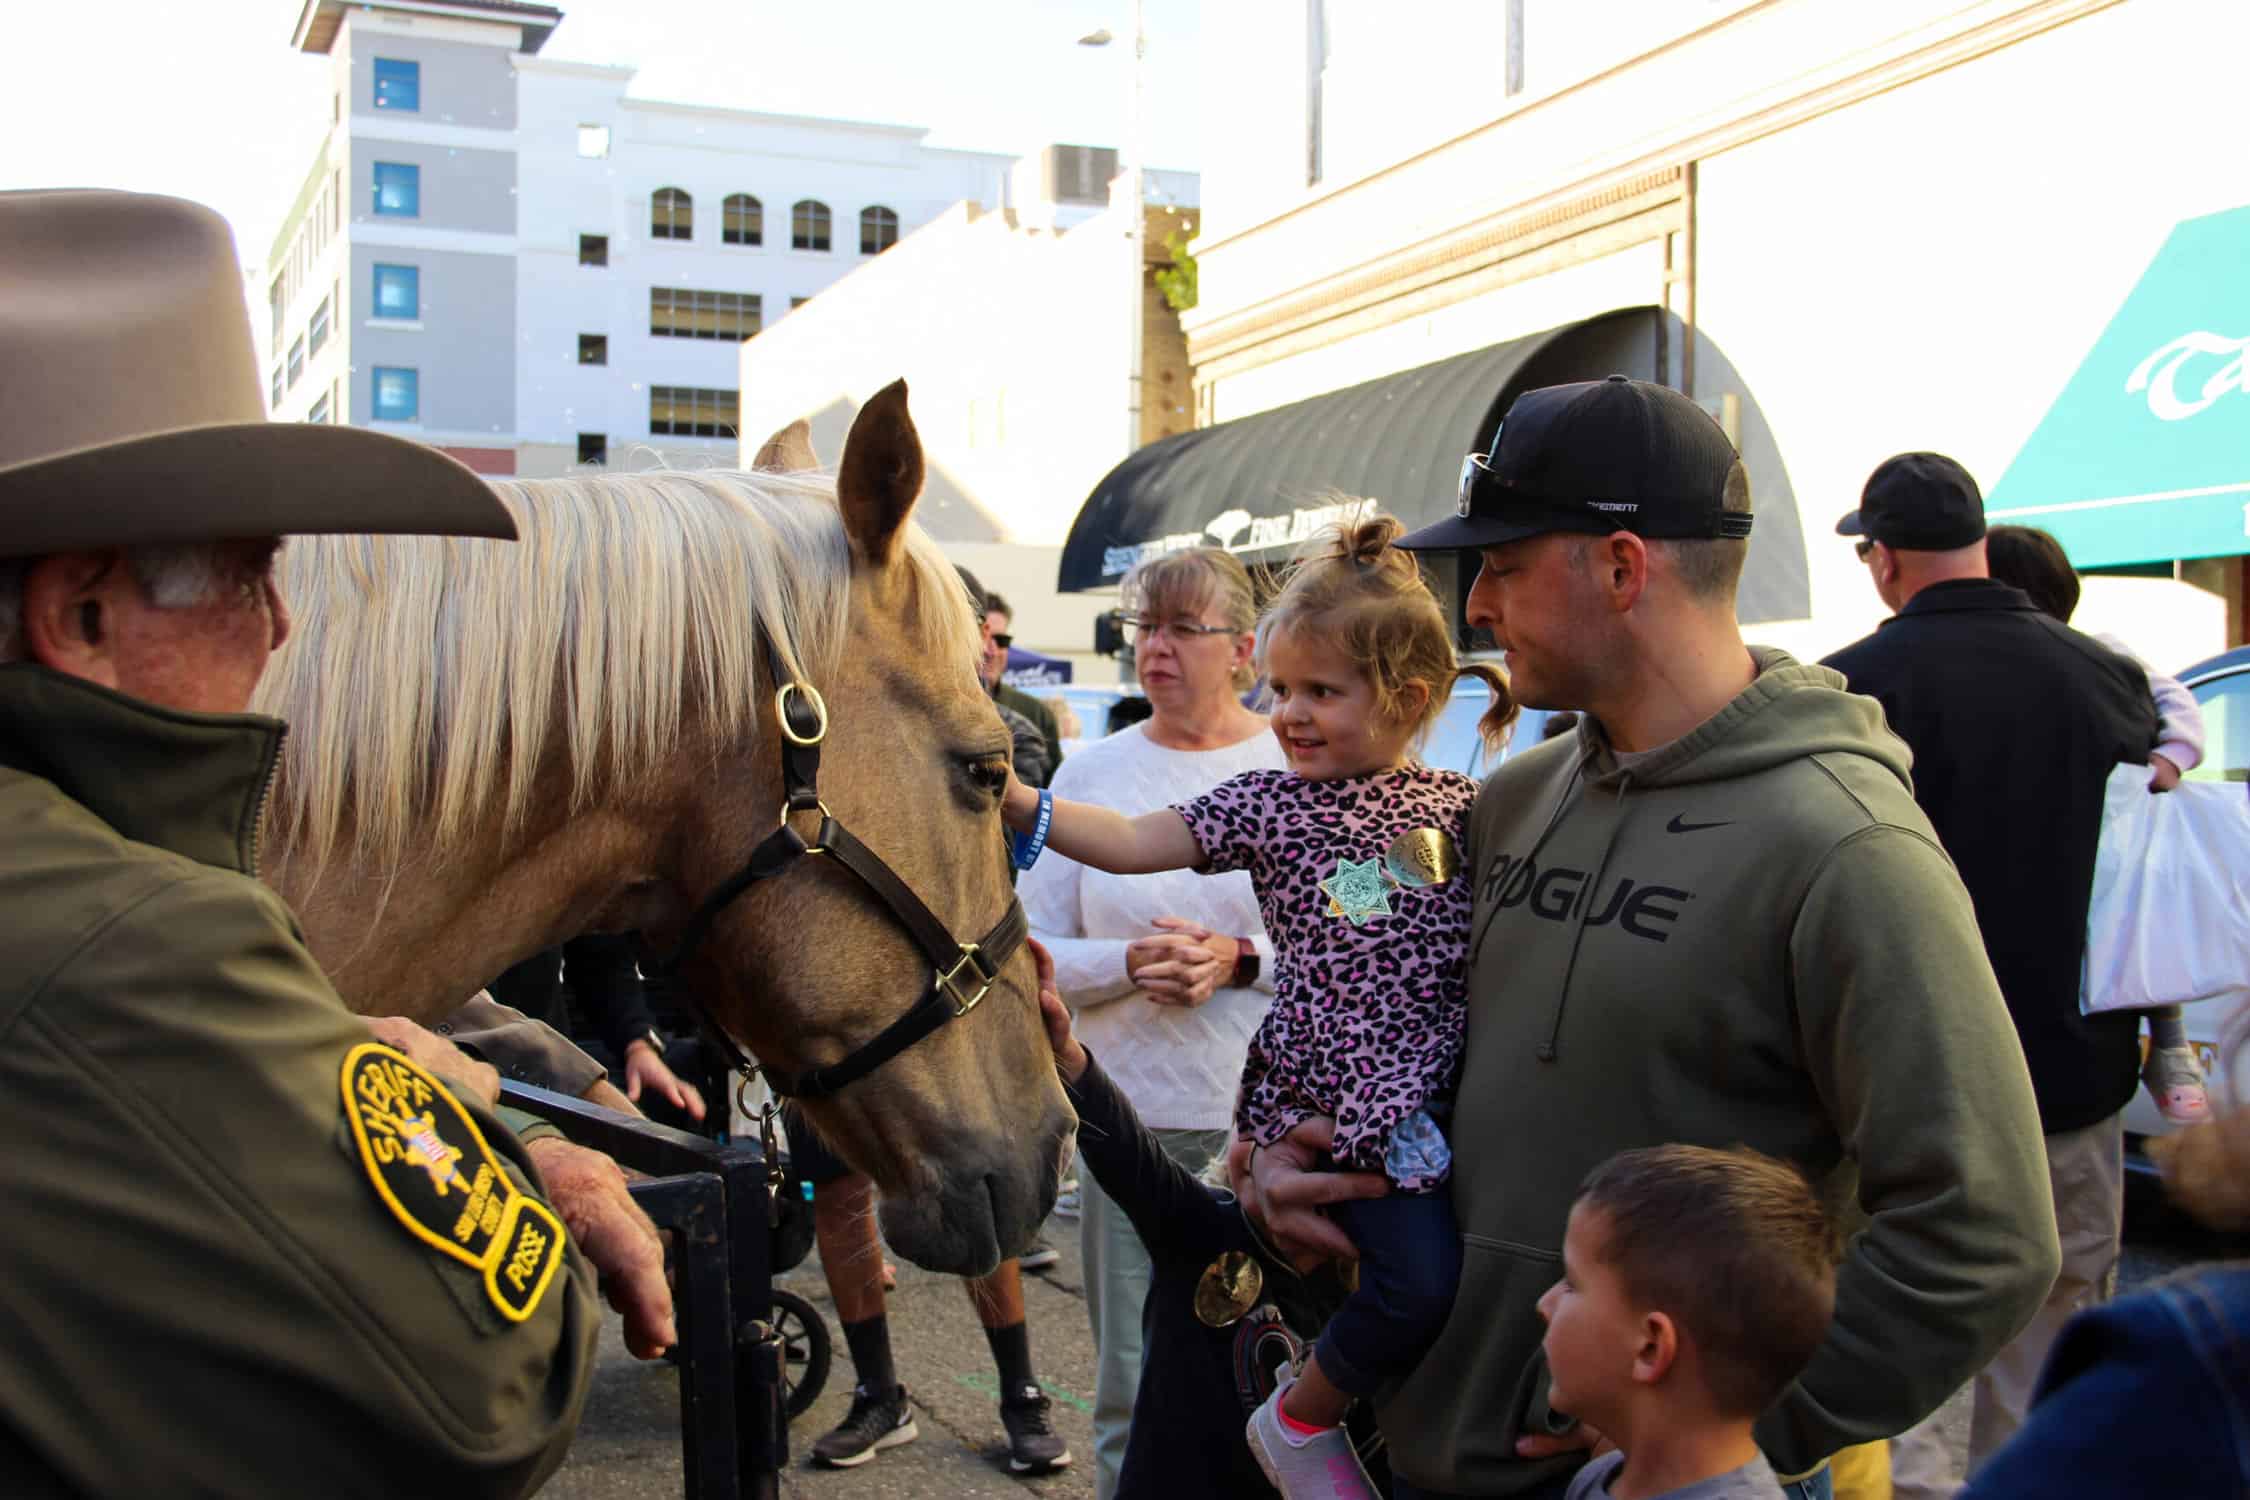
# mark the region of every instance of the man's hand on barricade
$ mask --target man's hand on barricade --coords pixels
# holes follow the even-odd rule
[[[500,1076],[494,1067],[470,1056],[448,1039],[402,1017],[376,1016],[362,1018],[376,1040],[405,1055],[409,1060],[489,1108],[496,1106],[500,1092]]]
[[[654,1225],[628,1195],[625,1174],[610,1157],[555,1136],[541,1136],[525,1146],[544,1182],[551,1202],[576,1244],[601,1274],[609,1303],[623,1315],[626,1346],[639,1359],[656,1359],[677,1342],[672,1293],[665,1276],[661,1241]]]
[[[1238,1138],[1228,1150],[1228,1170],[1233,1189],[1246,1210],[1275,1246],[1302,1272],[1329,1260],[1357,1258],[1358,1251],[1344,1231],[1319,1211],[1323,1204],[1384,1196],[1390,1191],[1387,1179],[1380,1173],[1315,1170],[1319,1158],[1333,1143],[1334,1121],[1319,1116],[1297,1125],[1280,1141],[1263,1148]]]

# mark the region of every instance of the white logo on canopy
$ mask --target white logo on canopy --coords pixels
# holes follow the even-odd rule
[[[1175,552],[1212,544],[1208,537],[1229,553],[1248,553],[1304,544],[1323,529],[1352,519],[1370,501],[1348,500],[1315,507],[1302,507],[1279,515],[1256,517],[1242,509],[1230,509],[1212,518],[1200,532],[1167,534],[1139,544],[1104,549],[1103,574],[1106,578],[1121,577],[1140,563]]]
[[[2250,382],[2250,367],[2246,367],[2246,355],[2250,355],[2250,338],[2233,339],[2202,330],[2187,333],[2155,350],[2134,369],[2124,386],[2127,394],[2145,393],[2150,412],[2162,421],[2180,421],[2204,411],[2229,391],[2243,391]],[[2199,357],[2227,358],[2206,378],[2196,396],[2184,399],[2177,388],[2184,367]]]

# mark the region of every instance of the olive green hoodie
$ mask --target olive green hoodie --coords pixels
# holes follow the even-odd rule
[[[1470,866],[1478,882],[1471,953],[1469,1034],[1455,1123],[1454,1198],[1465,1243],[1463,1279],[1445,1333],[1380,1413],[1398,1472],[1439,1494],[1511,1495],[1553,1480],[1571,1461],[1523,1462],[1512,1455],[1517,1436],[1568,1424],[1548,1411],[1537,1299],[1556,1278],[1568,1209],[1586,1173],[1619,1150],[1664,1143],[1749,1146],[1799,1164],[1854,1228],[1828,1339],[1800,1380],[1758,1426],[1759,1443],[1782,1473],[1805,1472],[1839,1447],[1897,1433],[1932,1410],[2027,1322],[2052,1284],[2060,1262],[2040,1129],[2024,1062],[1961,883],[1910,793],[1908,752],[1871,699],[1845,693],[1839,674],[1758,649],[1759,676],[1719,713],[1682,739],[1639,756],[1615,754],[1596,725],[1507,761],[1484,785],[1472,816]]]

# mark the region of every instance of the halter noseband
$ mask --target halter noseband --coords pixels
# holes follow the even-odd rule
[[[686,922],[678,944],[651,972],[673,976],[703,942],[723,910],[757,883],[783,875],[805,856],[827,856],[852,873],[881,901],[922,950],[934,969],[932,981],[918,1002],[885,1029],[834,1064],[792,1073],[747,1058],[715,1021],[699,996],[690,999],[705,1028],[743,1080],[762,1074],[775,1094],[809,1100],[831,1097],[980,1003],[1029,934],[1022,902],[1013,895],[998,923],[976,943],[961,943],[881,858],[846,829],[821,802],[817,788],[820,748],[830,727],[825,702],[811,685],[787,675],[771,638],[761,627],[759,640],[771,680],[776,684],[775,711],[781,742],[783,805],[780,825],[754,848],[742,867],[709,893]],[[818,811],[821,820],[809,845],[790,823],[792,814]]]

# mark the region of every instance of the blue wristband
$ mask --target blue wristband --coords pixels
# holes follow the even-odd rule
[[[1012,862],[1018,870],[1029,870],[1044,850],[1052,821],[1054,797],[1050,790],[1043,788],[1038,790],[1038,808],[1034,827],[1030,834],[1010,831]]]

